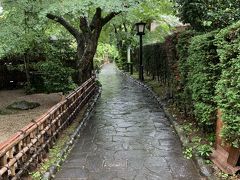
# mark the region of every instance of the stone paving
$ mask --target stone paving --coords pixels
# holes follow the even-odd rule
[[[100,80],[103,86],[103,91],[101,97],[98,102],[94,113],[85,129],[82,131],[81,136],[60,170],[56,175],[56,180],[197,180],[201,178],[194,164],[191,160],[187,160],[183,157],[181,144],[179,139],[169,122],[155,100],[153,100],[146,90],[130,81],[119,73],[113,64],[109,64],[104,66],[100,75]]]

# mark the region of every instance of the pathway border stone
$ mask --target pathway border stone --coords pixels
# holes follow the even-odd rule
[[[60,165],[61,166],[65,160],[65,158],[74,146],[77,140],[80,136],[81,129],[85,127],[92,114],[92,112],[99,97],[100,97],[102,89],[103,88],[99,87],[96,92],[94,97],[86,104],[87,108],[85,114],[84,112],[83,118],[81,122],[77,128],[74,132],[70,137],[70,140],[66,143],[64,148],[63,149],[59,154],[59,157],[64,157],[59,159],[53,164],[55,165],[50,166],[50,168],[45,172],[41,178],[41,179],[45,180],[49,180],[53,178],[57,171]]]
[[[177,134],[178,135],[183,146],[183,147],[187,147],[189,140],[181,129],[180,126],[176,120],[168,111],[166,107],[162,102],[160,97],[153,91],[151,87],[150,87],[144,83],[130,76],[130,74],[122,71],[118,69],[120,73],[121,73],[132,81],[146,89],[158,103],[160,107],[161,108],[162,108],[166,116],[169,120],[173,126]],[[192,156],[193,161],[198,169],[199,169],[201,175],[210,180],[212,180],[216,179],[216,178],[213,173],[213,168],[208,165],[205,164],[203,159],[199,157],[195,154],[193,154],[193,158]]]

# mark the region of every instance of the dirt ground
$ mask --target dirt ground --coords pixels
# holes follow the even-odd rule
[[[26,95],[23,90],[1,90],[0,93],[0,110],[4,110],[6,107],[14,102],[24,100],[32,102],[36,102],[40,103],[40,106],[36,108],[31,110],[15,111],[8,112],[7,114],[3,114],[3,116],[0,112],[0,144],[8,138],[10,137],[20,129],[27,125],[32,119],[36,119],[54,105],[60,101],[62,96],[61,93],[43,94],[44,93],[38,94]]]

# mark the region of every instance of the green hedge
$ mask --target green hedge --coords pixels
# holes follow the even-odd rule
[[[143,45],[143,58],[144,74],[152,77],[153,80],[156,79],[162,84],[165,85],[169,84],[170,76],[170,68],[168,62],[165,48],[165,44],[161,43],[157,43],[153,44]],[[139,50],[137,47],[134,51],[132,58],[133,64],[136,70],[138,71],[139,67]]]
[[[214,127],[216,120],[216,111],[219,107],[223,113],[222,117],[224,124],[223,129],[221,133],[223,138],[234,146],[236,147],[240,147],[240,20],[239,22],[221,30],[215,31],[192,37],[189,31],[182,33],[179,37],[177,46],[179,57],[179,64],[180,80],[183,90],[179,94],[182,96],[186,104],[193,103],[194,114],[199,124],[204,127]]]
[[[203,127],[203,131],[214,132],[216,121],[216,112],[219,107],[223,113],[222,117],[224,124],[222,135],[227,142],[231,143],[236,147],[240,147],[240,21],[229,27],[223,29],[201,34],[194,31],[186,31],[181,33],[177,33],[163,43],[160,43],[144,46],[144,61],[145,73],[152,76],[153,78],[157,77],[161,84],[173,87],[174,97],[174,101],[179,109],[187,115],[195,115],[197,124]],[[135,56],[134,65],[138,68],[138,61]],[[174,44],[176,49],[167,50]]]
[[[186,65],[188,68],[187,81],[186,86],[190,91],[194,107],[194,114],[197,120],[198,124],[205,128],[203,129],[207,131],[206,127],[212,130],[213,125],[215,125],[216,119],[216,113],[217,105],[214,100],[216,82],[218,81],[220,73],[219,62],[219,58],[217,52],[217,48],[215,44],[215,36],[218,32],[216,31],[205,34],[196,36],[191,39],[191,43],[188,50],[188,59]]]
[[[218,47],[218,53],[220,57],[220,63],[222,70],[220,79],[217,84],[216,89],[216,99],[218,106],[221,110],[223,115],[222,114],[222,119],[224,123],[224,126],[222,131],[222,135],[224,139],[228,142],[232,143],[236,147],[240,147],[240,21],[235,24],[231,26],[221,30],[219,34],[216,37],[216,44]]]
[[[185,115],[192,115],[193,113],[193,109],[191,93],[190,92],[186,85],[187,83],[187,79],[189,70],[188,57],[188,50],[191,42],[192,36],[193,38],[196,34],[196,32],[192,31],[188,30],[190,31],[186,31],[179,34],[178,39],[177,45],[176,45],[178,57],[178,73],[179,73],[176,99],[179,109],[184,112]]]

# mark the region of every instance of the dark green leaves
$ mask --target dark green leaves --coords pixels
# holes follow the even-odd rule
[[[223,114],[222,118],[225,125],[222,132],[223,137],[229,142],[231,142],[236,147],[240,147],[240,77],[240,55],[239,51],[240,37],[239,30],[240,26],[240,22],[233,25],[222,30],[220,32],[217,36],[217,41],[216,43],[219,47],[218,51],[220,58],[220,65],[222,69],[222,73],[216,87],[217,87],[216,95],[216,100]]]
[[[200,31],[213,30],[219,28],[223,28],[239,20],[240,18],[240,5],[239,1],[233,0],[173,0],[176,2],[176,6],[178,11],[178,15],[183,22],[186,23],[190,23],[195,30]]]

